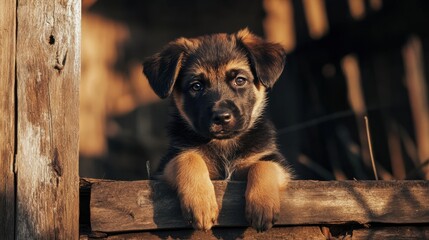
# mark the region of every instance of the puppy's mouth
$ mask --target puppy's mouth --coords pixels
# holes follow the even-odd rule
[[[229,139],[234,137],[238,135],[238,131],[230,131],[220,130],[222,131],[214,132],[210,132],[211,136],[215,139]]]
[[[210,133],[211,138],[218,139],[229,139],[239,135],[240,131],[223,126],[214,124],[214,125],[211,126],[209,130],[209,135]]]

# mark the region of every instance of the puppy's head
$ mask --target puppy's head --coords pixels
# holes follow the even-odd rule
[[[265,103],[266,90],[272,87],[283,71],[285,60],[285,53],[282,47],[277,44],[266,42],[245,29],[231,35],[223,34],[218,34],[189,39],[181,38],[168,44],[162,51],[144,62],[144,72],[156,94],[162,98],[172,95],[175,104],[181,116],[190,127],[201,136],[213,139],[227,139],[232,138],[252,127],[255,122],[261,116]]]

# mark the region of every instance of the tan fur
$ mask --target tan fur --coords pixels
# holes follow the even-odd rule
[[[236,176],[236,180],[246,181],[247,180],[248,172],[251,166],[260,161],[260,159],[270,153],[268,149],[266,150],[268,151],[255,154],[252,155],[245,158],[236,160],[234,163],[234,169]]]
[[[182,153],[167,164],[164,173],[165,180],[177,190],[180,199],[182,211],[185,218],[192,222],[194,229],[209,230],[215,222],[218,216],[219,211],[215,196],[214,187],[210,179],[208,169],[202,156],[196,151],[191,150]]]
[[[259,38],[255,37],[247,28],[244,29],[239,31],[236,35],[237,38],[242,40],[245,44],[253,44],[255,42],[259,41]]]
[[[181,154],[168,163],[164,171],[164,177],[167,182],[177,190],[179,196],[184,217],[189,220],[193,219],[192,225],[195,229],[208,230],[212,227],[217,218],[219,211],[209,170],[210,165],[208,166],[202,155],[197,150],[190,150]],[[280,191],[285,188],[291,177],[289,173],[284,170],[284,168],[277,163],[269,161],[258,161],[269,152],[264,152],[236,161],[232,167],[236,172],[237,180],[247,180],[247,186],[245,195],[246,201],[246,218],[253,227],[262,226],[266,229],[270,229],[277,218],[280,211]],[[254,219],[258,219],[256,223]]]
[[[183,101],[182,97],[184,97],[176,91],[175,92],[174,90],[173,95],[174,102],[179,112],[181,117],[185,120],[192,129],[195,129],[192,122],[184,110]]]
[[[290,178],[289,174],[280,166],[277,163],[268,161],[260,161],[252,165],[249,169],[245,196],[246,200],[246,217],[250,224],[258,230],[265,230],[271,228],[273,224],[277,219],[280,212],[280,190],[286,186]],[[258,229],[258,227],[262,226],[262,229]]]
[[[228,62],[224,67],[224,72],[225,72],[232,69],[242,69],[247,71],[249,76],[251,76],[251,69],[250,69],[248,61],[245,59],[235,59],[233,60]]]
[[[175,41],[177,45],[178,44],[184,46],[189,50],[192,50],[198,48],[199,44],[200,46],[200,41],[198,39],[194,38],[190,39],[191,38],[187,38],[181,37]]]
[[[249,30],[247,29],[249,28],[244,28],[246,29],[243,29],[237,32],[239,33],[236,34],[237,38],[242,39],[244,39],[250,36],[251,36],[251,34]]]
[[[261,115],[266,105],[266,96],[265,87],[261,86],[260,85],[259,90],[255,85],[254,88],[253,87],[256,97],[257,95],[257,101],[254,106],[253,109],[250,122],[250,127],[254,126],[253,125]]]
[[[235,59],[223,65],[215,67],[210,66],[206,66],[199,64],[197,64],[187,71],[187,74],[192,75],[201,75],[201,74],[207,77],[208,79],[213,80],[222,79],[225,77],[225,73],[230,70],[234,69],[238,69],[245,70],[248,74],[248,76],[252,76],[251,70],[248,63],[247,59]]]
[[[182,62],[184,55],[185,54],[181,53],[178,59],[176,68],[175,69],[174,77],[172,78],[177,79],[178,76],[181,68],[182,66]]]

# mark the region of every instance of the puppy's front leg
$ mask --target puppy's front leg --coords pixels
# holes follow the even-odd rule
[[[251,226],[255,228],[258,231],[265,231],[271,228],[278,218],[280,211],[280,190],[286,186],[290,179],[290,174],[282,167],[277,163],[269,161],[258,161],[249,168],[247,186],[245,195],[246,199],[246,217]]]
[[[188,151],[178,155],[167,164],[164,173],[164,177],[171,186],[176,189],[180,200],[183,215],[186,220],[190,221],[195,229],[204,230],[209,231],[217,219],[219,211],[215,196],[214,187],[210,179],[207,166],[200,154],[195,151]]]

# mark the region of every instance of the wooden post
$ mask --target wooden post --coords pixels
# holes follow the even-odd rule
[[[14,239],[14,208],[15,204],[14,181],[14,173],[13,169],[14,163],[15,139],[15,73],[16,19],[16,4],[15,0],[9,0],[5,1],[0,1],[0,33],[0,124],[0,237],[3,239]]]
[[[263,23],[265,33],[268,40],[280,43],[287,51],[291,51],[295,48],[296,44],[296,36],[294,24],[294,11],[293,4],[292,0],[264,0],[263,5],[267,15]]]
[[[78,159],[78,129],[80,62],[80,34],[81,0],[18,0],[17,9],[17,48],[16,52],[17,114],[16,197],[16,223],[15,238],[20,239],[78,239],[79,221],[78,198],[79,194]]]
[[[403,49],[403,53],[405,69],[405,83],[407,87],[412,111],[416,138],[416,143],[418,147],[418,154],[421,164],[424,164],[429,158],[429,102],[427,90],[426,79],[424,70],[422,50],[422,44],[419,38],[414,36],[408,42]],[[429,167],[426,166],[422,169],[425,179],[429,181]]]
[[[303,3],[305,16],[306,16],[307,23],[309,30],[309,35],[314,39],[318,39],[320,38],[327,33],[329,27],[327,15],[326,13],[325,2],[324,0],[304,0]]]
[[[371,168],[371,161],[369,157],[369,148],[366,137],[365,133],[365,129],[363,121],[364,116],[367,115],[366,105],[363,90],[361,84],[361,77],[359,65],[357,57],[351,54],[346,56],[342,60],[342,67],[345,77],[347,83],[348,97],[349,103],[351,108],[355,114],[358,132],[361,145],[361,153],[362,159],[366,167],[369,169]]]
[[[351,15],[354,19],[359,20],[365,17],[365,2],[362,0],[348,0],[350,12]]]
[[[345,56],[342,60],[342,68],[347,82],[348,96],[349,103],[355,115],[359,137],[361,149],[361,156],[364,164],[368,169],[372,169],[372,164],[370,156],[369,145],[366,135],[366,130],[364,124],[364,117],[367,113],[366,105],[363,90],[361,84],[361,77],[359,65],[357,57],[353,53]],[[380,175],[381,179],[386,180],[391,180],[392,177],[381,165],[376,162],[377,171]]]

